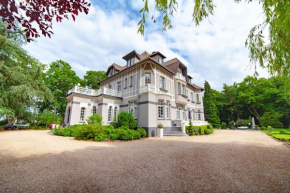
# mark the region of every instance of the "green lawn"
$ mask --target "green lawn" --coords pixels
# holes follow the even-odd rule
[[[274,128],[272,133],[271,134],[270,130],[267,129],[262,131],[265,133],[266,133],[276,139],[283,141],[290,141],[290,128],[287,129],[283,128]],[[284,133],[279,133],[282,131]]]

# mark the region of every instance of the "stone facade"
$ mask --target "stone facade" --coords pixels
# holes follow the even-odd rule
[[[109,77],[99,83],[101,89],[97,90],[76,86],[68,93],[67,100],[68,101],[66,110],[65,123],[67,125],[81,124],[86,122],[86,118],[95,113],[100,114],[103,118],[103,124],[108,125],[119,112],[124,111],[132,112],[138,123],[138,127],[142,127],[146,129],[148,136],[155,136],[157,133],[157,124],[162,123],[164,127],[164,134],[174,126],[180,126],[181,121],[188,122],[191,118],[193,125],[205,125],[203,106],[202,99],[202,88],[192,83],[192,79],[187,73],[187,67],[175,58],[164,63],[165,56],[159,52],[154,52],[151,54],[144,52],[140,55],[133,51],[122,58],[127,61],[127,65],[123,66],[113,64],[108,68],[107,75]]]

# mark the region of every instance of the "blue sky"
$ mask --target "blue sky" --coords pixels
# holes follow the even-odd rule
[[[82,14],[77,17],[75,23],[71,20],[53,24],[53,30],[54,34],[51,39],[42,37],[36,41],[25,46],[29,53],[43,63],[48,64],[56,60],[60,59],[70,63],[72,67],[81,78],[89,70],[106,70],[108,66],[114,63],[125,65],[125,61],[121,57],[134,49],[141,54],[145,50],[149,52],[158,51],[162,52],[166,56],[168,60],[177,57],[188,67],[189,74],[193,77],[195,83],[200,86],[203,86],[205,80],[209,81],[212,87],[220,91],[224,83],[229,84],[241,81],[248,75],[253,75],[254,71],[254,67],[250,68],[249,51],[245,46],[245,42],[250,30],[253,26],[262,22],[264,16],[261,8],[258,3],[234,3],[233,0],[222,0],[216,1],[215,15],[204,21],[199,26],[195,26],[192,20],[193,1],[179,1],[178,11],[172,19],[173,29],[162,33],[161,18],[163,16],[156,12],[154,15],[157,20],[156,24],[150,19],[154,10],[154,1],[149,1],[150,14],[148,16],[144,37],[137,33],[137,24],[141,17],[138,12],[143,7],[143,0],[127,1],[123,0],[109,1],[102,1],[93,1],[88,15]],[[258,68],[258,71],[261,77],[267,77],[268,73],[263,69]]]

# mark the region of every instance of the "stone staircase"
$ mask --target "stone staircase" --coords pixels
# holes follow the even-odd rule
[[[164,136],[188,136],[188,135],[182,132],[181,126],[172,126],[170,130],[168,132],[164,133]]]

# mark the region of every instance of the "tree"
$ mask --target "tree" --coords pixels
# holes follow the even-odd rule
[[[51,63],[47,72],[45,75],[45,82],[46,86],[50,89],[54,97],[53,102],[48,104],[48,107],[52,107],[54,109],[54,113],[59,113],[63,118],[64,112],[65,114],[66,105],[67,103],[66,98],[68,91],[74,87],[74,86],[80,82],[80,79],[76,74],[71,68],[70,64],[61,60],[57,60],[57,61]]]
[[[282,117],[282,116],[283,115],[278,112],[271,111],[273,112],[271,112],[265,112],[261,118],[261,125],[266,127],[268,126],[277,127],[279,127],[277,128],[282,127],[282,124],[279,119]]]
[[[38,120],[38,125],[46,125],[47,128],[48,124],[53,123],[58,123],[60,120],[61,119],[60,116],[49,111],[46,111],[44,112],[40,114],[39,113]]]
[[[119,113],[117,117],[117,126],[120,127],[124,126],[129,128],[132,129],[136,128],[137,127],[137,123],[133,115],[132,114],[132,113],[127,112],[123,111]]]
[[[21,31],[7,30],[7,25],[0,21],[0,91],[0,113],[1,115],[5,114],[7,118],[8,118],[14,115],[16,119],[21,118],[27,118],[31,113],[30,108],[35,106],[37,100],[44,101],[48,101],[52,99],[51,91],[44,85],[43,78],[40,73],[44,70],[44,66],[40,63],[34,58],[32,57],[21,47],[25,41],[25,35]]]
[[[205,116],[208,122],[210,123],[216,128],[220,126],[220,119],[218,115],[218,110],[216,106],[214,98],[213,93],[209,84],[206,80],[205,82],[205,84],[204,89],[205,87],[204,95],[203,99],[204,107]]]
[[[39,31],[45,36],[51,37],[52,31],[52,22],[55,17],[57,22],[61,22],[63,18],[69,19],[70,15],[74,21],[76,16],[81,12],[85,12],[87,15],[91,4],[83,0],[49,0],[51,1],[43,0],[2,0],[0,3],[0,16],[3,22],[8,22],[7,29],[12,29],[16,30],[22,27],[24,28],[28,42],[32,41],[31,37],[36,38],[40,36]],[[34,23],[38,26],[39,30],[36,29]]]
[[[87,71],[85,77],[84,75],[84,80],[82,84],[84,84],[84,86],[88,86],[93,89],[98,89],[99,87],[98,82],[102,81],[103,80],[107,77],[106,74],[106,72],[102,71]]]
[[[262,7],[265,15],[265,19],[262,23],[257,25],[252,28],[245,45],[250,49],[250,59],[253,63],[258,62],[261,67],[266,67],[270,73],[289,76],[290,72],[290,32],[289,24],[290,22],[290,15],[289,13],[290,1],[286,0],[258,0]],[[174,15],[177,10],[178,5],[177,0],[155,0],[155,10],[163,14],[162,23],[162,30],[164,31],[172,28],[170,17]],[[214,15],[214,11],[215,5],[213,4],[214,0],[194,0],[194,8],[192,16],[196,26],[202,21],[212,15]],[[138,24],[138,32],[144,35],[145,15],[149,13],[148,0],[144,0],[144,6],[140,11],[142,18]],[[268,38],[264,37],[264,32],[267,27],[270,33]],[[242,2],[242,0],[234,0],[234,2]],[[254,0],[243,0],[246,2],[251,2]],[[269,39],[269,43],[264,40]],[[153,17],[155,22],[154,15]]]

